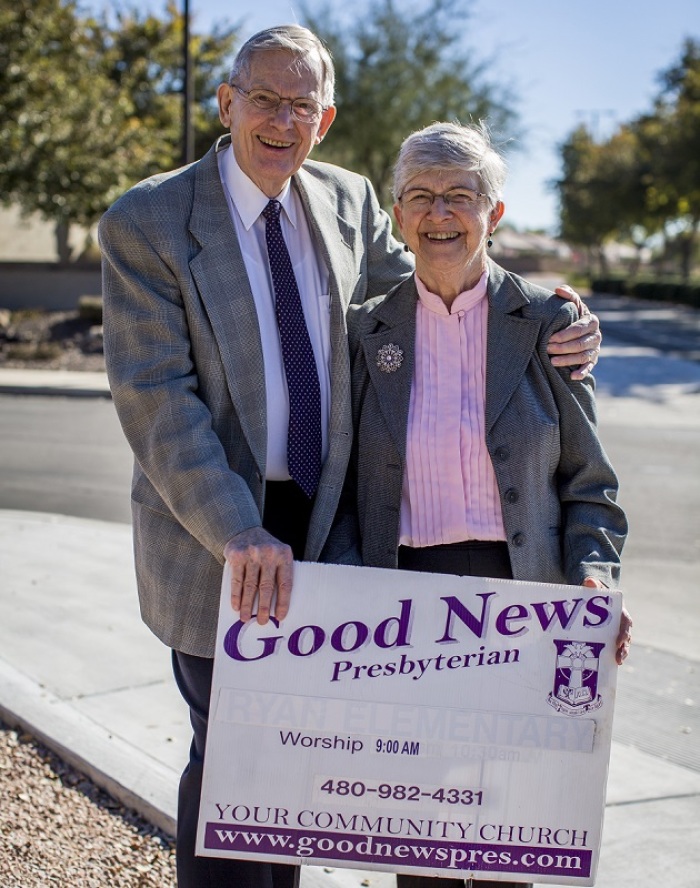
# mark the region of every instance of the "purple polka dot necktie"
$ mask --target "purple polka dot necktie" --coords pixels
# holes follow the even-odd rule
[[[262,213],[266,221],[265,230],[268,255],[275,295],[275,305],[289,398],[289,421],[287,451],[289,475],[310,499],[317,489],[321,471],[321,402],[318,372],[289,253],[281,231],[280,220],[281,204],[275,199],[269,201]]]

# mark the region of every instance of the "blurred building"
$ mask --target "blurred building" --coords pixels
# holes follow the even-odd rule
[[[70,228],[68,243],[74,261],[69,264],[59,262],[55,223],[46,221],[38,214],[23,216],[18,207],[0,207],[0,309],[42,308],[52,310],[71,310],[77,306],[79,298],[84,295],[101,295],[99,259],[95,252],[95,232],[74,225]]]
[[[550,272],[563,272],[572,267],[573,253],[570,247],[563,242],[542,233],[532,232],[519,232],[512,228],[505,226],[497,229],[493,236],[493,245],[489,251],[494,260],[509,270],[518,273],[537,271]]]

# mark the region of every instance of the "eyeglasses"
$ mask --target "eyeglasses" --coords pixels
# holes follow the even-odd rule
[[[486,194],[469,188],[457,187],[442,193],[435,193],[427,189],[407,189],[399,198],[400,202],[413,211],[426,211],[430,209],[437,198],[442,198],[446,208],[456,210],[464,210],[473,207],[481,199],[487,197]]]
[[[231,85],[250,103],[260,110],[267,113],[275,113],[283,102],[289,104],[292,116],[298,121],[304,123],[315,123],[328,108],[310,97],[289,98],[283,97],[272,91],[263,89],[254,89],[247,91],[232,82]]]

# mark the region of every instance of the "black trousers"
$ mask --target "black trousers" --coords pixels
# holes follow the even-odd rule
[[[471,541],[430,547],[420,548],[399,547],[398,565],[400,569],[465,576],[482,576],[508,579],[512,579],[512,572],[506,543],[494,542]],[[425,876],[397,874],[397,888],[465,888],[465,879],[435,879]],[[476,888],[526,888],[529,883],[473,879],[466,881],[466,885]]]
[[[195,842],[202,782],[213,668],[213,659],[197,657],[173,650],[172,657],[174,674],[179,690],[189,707],[193,736],[188,764],[183,773],[179,785],[176,853],[178,888],[293,888],[298,882],[299,870],[297,866],[233,859],[195,857]],[[263,525],[272,535],[291,546],[296,560],[303,558],[312,504],[294,482],[268,482],[266,488],[266,502]]]

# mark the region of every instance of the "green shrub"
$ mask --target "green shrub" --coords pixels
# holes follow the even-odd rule
[[[624,295],[628,292],[626,279],[621,277],[610,277],[606,278],[598,278],[590,280],[590,286],[592,291],[598,293],[605,293],[615,295]]]
[[[590,283],[591,289],[594,293],[602,293],[614,295],[630,295],[639,299],[689,305],[695,307],[700,307],[700,283],[687,284],[671,279],[653,279],[649,278],[627,279],[615,277],[592,279]]]
[[[102,296],[92,296],[84,295],[79,298],[78,307],[79,317],[96,325],[102,325]]]

